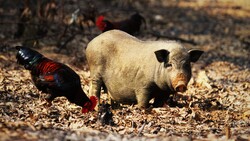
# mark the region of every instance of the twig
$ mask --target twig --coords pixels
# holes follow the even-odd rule
[[[62,45],[60,45],[58,46],[60,47],[59,52],[66,47],[66,46],[69,42],[73,40],[78,33],[76,33],[74,34],[67,39]],[[60,44],[60,41],[59,43]]]
[[[59,37],[57,45],[58,44],[60,43],[62,39],[65,35],[67,31],[69,26],[66,25],[63,32]]]
[[[228,140],[230,139],[232,134],[231,131],[230,126],[229,125],[225,125],[224,130],[225,130],[225,134]]]
[[[141,128],[140,128],[137,136],[141,136],[142,135],[142,131],[143,131],[147,122],[145,119],[144,123]]]
[[[188,43],[193,45],[197,45],[197,43],[192,40],[188,40],[178,37],[171,36],[165,35],[160,34],[159,32],[153,31],[149,33],[153,34],[152,35],[157,37],[158,38],[166,38],[172,40],[176,40],[181,42]]]

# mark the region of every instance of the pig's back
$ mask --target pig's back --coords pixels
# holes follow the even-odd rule
[[[117,55],[119,56],[123,54],[129,54],[130,56],[134,54],[138,57],[143,57],[139,55],[142,54],[145,56],[149,57],[148,54],[154,55],[155,50],[165,49],[171,52],[173,50],[179,49],[183,49],[183,47],[178,43],[174,41],[142,41],[127,33],[119,30],[111,30],[101,34],[89,42],[87,49],[87,55],[90,54],[92,55],[92,53],[96,55],[99,54],[103,56],[113,56]]]
[[[89,43],[86,51],[87,53],[88,54],[93,52],[101,54],[106,56],[107,55],[114,55],[120,52],[127,52],[127,50],[135,49],[134,47],[130,46],[127,45],[132,44],[136,44],[141,41],[140,40],[124,32],[117,30],[112,30],[105,32],[96,37],[91,41]]]

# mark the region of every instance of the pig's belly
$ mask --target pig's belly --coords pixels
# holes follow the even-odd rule
[[[108,90],[108,92],[113,100],[120,103],[125,104],[136,104],[137,102],[135,91],[133,88],[131,88],[124,86],[120,86],[114,87],[106,86]]]
[[[103,72],[102,78],[104,83],[107,88],[108,91],[111,96],[112,99],[120,103],[126,104],[130,104],[137,103],[136,94],[136,90],[141,89],[143,86],[145,82],[142,83],[140,79],[136,78],[137,75],[137,77],[139,76],[136,70],[131,69],[131,66],[124,66],[119,68],[115,67],[120,65],[114,65],[119,63],[115,62],[117,61],[113,61],[113,65],[115,66],[109,66],[110,67],[109,69],[107,65],[106,67],[106,71]]]
[[[136,104],[137,102],[136,96],[134,92],[127,90],[117,90],[115,91],[109,91],[109,93],[112,99],[117,102],[125,104]]]

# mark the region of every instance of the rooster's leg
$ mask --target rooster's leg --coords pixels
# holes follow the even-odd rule
[[[52,105],[52,101],[57,97],[57,95],[53,93],[50,89],[47,89],[48,94],[45,99],[46,99],[46,101],[50,104],[48,105]]]

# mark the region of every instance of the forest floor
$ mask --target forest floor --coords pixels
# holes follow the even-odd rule
[[[62,97],[56,98],[48,108],[45,98],[46,94],[39,92],[33,84],[29,72],[16,63],[14,46],[23,44],[29,45],[27,38],[32,35],[27,26],[25,35],[18,39],[13,38],[18,20],[18,10],[9,2],[0,5],[0,15],[4,18],[0,24],[0,122],[0,140],[90,140],[124,140],[150,140],[154,141],[173,140],[235,140],[244,141],[250,140],[250,10],[230,3],[220,3],[216,1],[202,3],[198,1],[180,2],[173,1],[165,2],[151,0],[146,3],[142,1],[133,1],[133,5],[128,1],[121,2],[111,1],[108,5],[101,1],[95,4],[99,11],[110,19],[124,19],[137,11],[146,18],[147,28],[141,30],[137,37],[143,40],[169,40],[169,36],[181,38],[195,43],[196,44],[182,42],[188,48],[197,48],[205,51],[199,61],[192,65],[193,77],[190,81],[186,92],[175,96],[179,106],[172,107],[166,104],[163,108],[152,108],[144,110],[139,109],[134,105],[122,105],[116,109],[112,109],[114,125],[102,125],[98,118],[98,112],[94,111],[86,114],[81,114],[81,107],[68,102],[66,98]],[[38,40],[37,44],[33,48],[50,58],[68,65],[80,75],[84,91],[88,93],[90,81],[88,67],[85,60],[85,48],[89,41],[97,35],[101,33],[94,25],[90,25],[90,29],[85,26],[85,30],[78,34],[63,48],[58,48],[55,41],[59,39],[48,35]],[[60,34],[63,28],[53,23],[50,27],[51,31],[47,34]],[[74,1],[69,1],[67,7],[74,9],[82,5]],[[80,30],[74,25],[67,36]],[[107,95],[102,93],[102,99],[107,101]],[[3,7],[4,4],[10,8]]]

